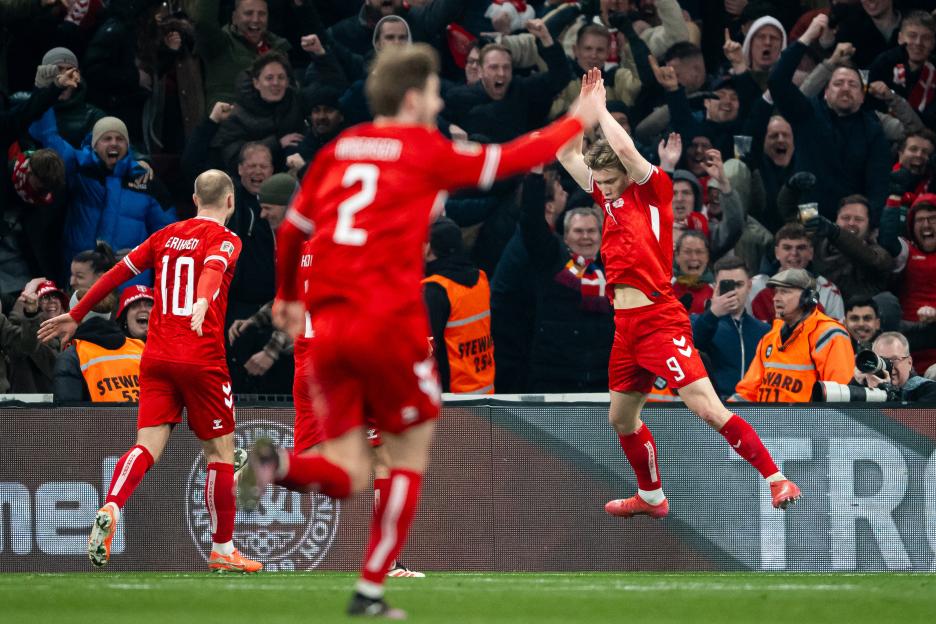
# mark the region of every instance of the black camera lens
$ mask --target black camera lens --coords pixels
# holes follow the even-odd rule
[[[862,372],[882,376],[886,373],[890,373],[892,369],[892,365],[890,361],[882,358],[871,350],[863,350],[858,353],[855,358],[855,364],[857,369]]]

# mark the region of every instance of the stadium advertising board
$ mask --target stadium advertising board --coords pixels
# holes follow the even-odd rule
[[[802,486],[804,498],[785,514],[772,509],[763,481],[719,437],[681,407],[649,407],[646,419],[656,436],[664,485],[672,506],[665,521],[614,519],[602,512],[605,500],[631,494],[637,485],[606,420],[605,404],[505,402],[478,399],[445,407],[423,493],[424,503],[403,555],[408,566],[425,570],[500,571],[623,570],[786,570],[791,571],[936,570],[936,467],[934,410],[806,407],[740,408],[740,413],[756,427],[786,474]],[[123,407],[47,408],[0,408],[0,571],[58,571],[91,570],[84,550],[91,521],[102,500],[115,462],[134,440],[135,411]],[[204,466],[197,441],[183,426],[173,434],[169,448],[128,503],[114,540],[110,570],[204,570],[210,544],[203,498]],[[234,540],[245,555],[262,560],[269,570],[354,569],[365,544],[372,496],[365,494],[340,504],[321,495],[292,493],[278,488],[269,492],[256,513],[238,512]],[[238,443],[247,446],[261,434],[290,446],[292,410],[238,407]]]

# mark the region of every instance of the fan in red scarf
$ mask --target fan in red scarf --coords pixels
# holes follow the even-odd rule
[[[11,163],[11,179],[14,189],[21,200],[28,204],[37,206],[50,205],[54,200],[53,190],[64,187],[65,175],[64,163],[55,151],[50,149],[44,149],[23,152],[18,143],[13,143],[8,152],[8,158]]]

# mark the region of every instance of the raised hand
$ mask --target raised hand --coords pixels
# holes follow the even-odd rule
[[[80,74],[78,69],[72,67],[60,72],[55,79],[57,86],[64,88],[77,88],[80,83]]]
[[[542,19],[531,19],[526,22],[526,29],[540,41],[544,47],[550,47],[553,43],[553,39],[545,23]]]
[[[747,63],[743,54],[742,44],[732,39],[728,28],[724,29],[725,40],[723,47],[723,52],[725,57],[729,62],[736,73],[742,73],[747,70]]]
[[[218,124],[219,124],[228,119],[233,112],[234,106],[229,103],[219,101],[215,103],[209,114],[209,119]]]
[[[301,37],[300,42],[302,49],[308,53],[318,56],[325,55],[326,51],[317,34],[312,34]]]
[[[807,29],[799,39],[800,42],[808,46],[819,40],[828,29],[828,15],[822,14],[818,14],[813,19]]]
[[[846,42],[842,42],[837,44],[829,59],[830,63],[836,66],[842,65],[849,61],[856,51],[855,47],[850,43]]]
[[[648,60],[657,82],[667,91],[676,91],[679,86],[677,77],[674,68],[667,65],[660,66],[653,55],[649,55]]]
[[[682,156],[682,145],[681,136],[677,133],[670,133],[666,140],[661,140],[658,146],[658,155],[660,160],[661,168],[667,171],[673,171]]]

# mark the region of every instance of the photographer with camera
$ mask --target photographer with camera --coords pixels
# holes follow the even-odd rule
[[[882,390],[887,393],[887,400],[914,402],[936,402],[936,382],[919,375],[913,368],[913,359],[910,353],[910,346],[906,337],[898,332],[884,332],[873,341],[872,349],[859,352],[855,361],[856,368],[851,386],[864,386],[868,388]]]
[[[816,382],[831,381],[846,385],[851,380],[854,366],[854,354],[848,332],[841,324],[818,310],[818,299],[813,278],[803,269],[786,269],[773,276],[766,284],[774,289],[773,301],[777,316],[771,329],[758,344],[755,356],[747,372],[737,385],[732,400],[756,402],[809,402]]]

